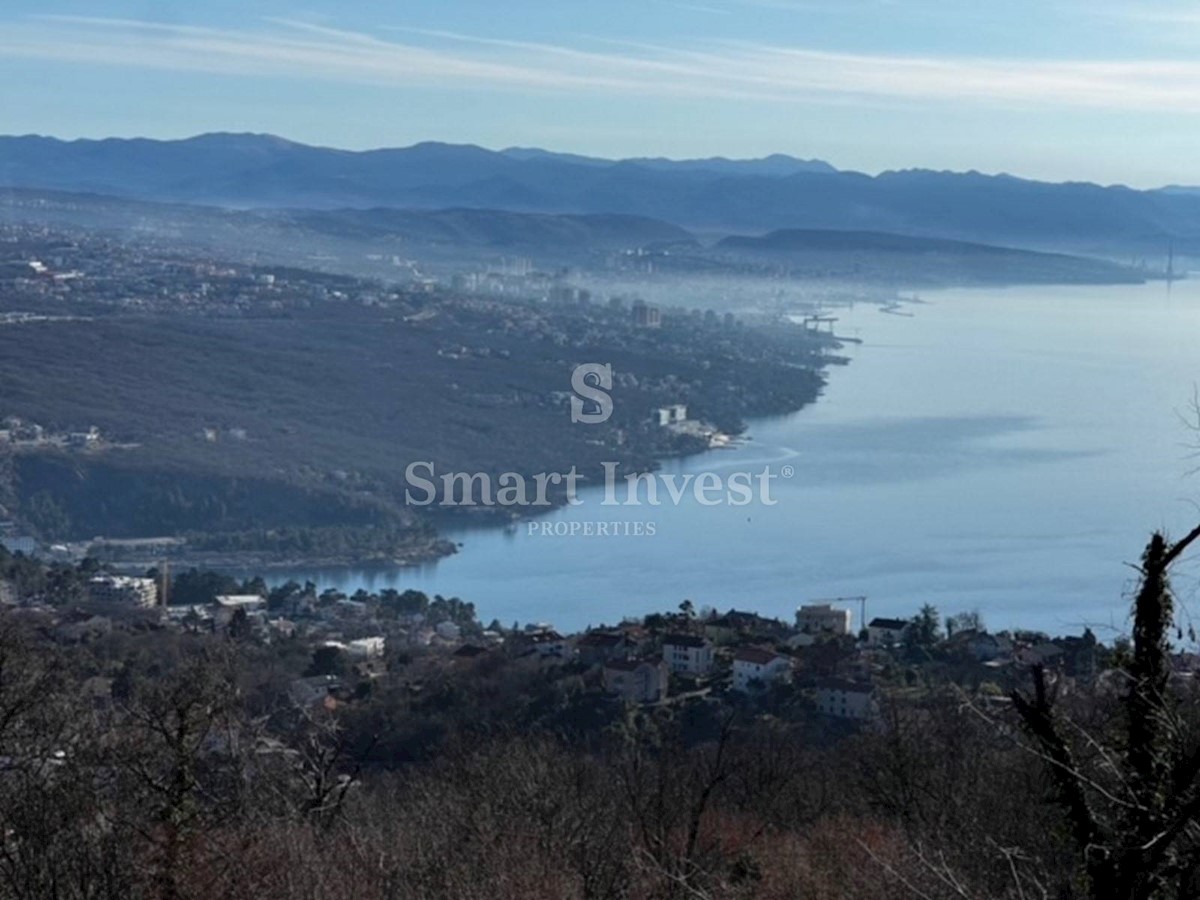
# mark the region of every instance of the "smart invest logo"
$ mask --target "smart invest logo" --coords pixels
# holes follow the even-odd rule
[[[587,363],[578,366],[572,371],[571,384],[573,395],[571,399],[571,422],[594,425],[605,422],[611,417],[613,410],[613,401],[609,392],[613,386],[613,373],[611,364]]]

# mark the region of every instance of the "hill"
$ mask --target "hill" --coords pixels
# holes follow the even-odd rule
[[[1115,283],[1141,280],[1146,274],[1100,260],[890,233],[787,229],[759,237],[731,236],[710,245],[677,225],[643,216],[620,214],[541,214],[482,209],[406,210],[386,208],[322,210],[233,210],[178,204],[163,204],[85,194],[16,189],[0,193],[0,219],[24,225],[79,228],[101,232],[123,242],[130,232],[190,252],[198,248],[227,258],[402,280],[416,273],[437,275],[490,268],[505,257],[527,258],[546,271],[566,266],[603,274],[624,268],[687,276],[706,273],[740,278],[779,275],[782,268],[793,278],[867,282],[898,286],[1040,283]]]
[[[1114,264],[1062,254],[1039,252],[953,240],[917,237],[883,232],[791,229],[772,232],[758,237],[732,236],[719,241],[714,250],[730,258],[769,262],[786,267],[792,276],[819,271],[829,276],[914,285],[1033,283],[1109,283],[1140,280],[1137,273]]]
[[[1063,249],[1128,257],[1128,253],[1165,254],[1169,242],[1181,253],[1200,253],[1200,196],[1182,190],[1143,191],[1084,183],[1052,184],[999,175],[908,170],[871,176],[837,170],[827,164],[778,156],[753,161],[632,159],[615,161],[526,149],[495,151],[469,145],[424,143],[405,148],[355,152],[300,144],[267,135],[209,134],[178,141],[126,140],[66,141],[34,136],[0,138],[0,185],[109,194],[128,198],[246,208],[477,208],[553,214],[617,213],[666,220],[693,229],[752,232],[784,228],[875,230],[1041,249]]]

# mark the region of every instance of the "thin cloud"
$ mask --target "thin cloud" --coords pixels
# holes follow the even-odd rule
[[[433,86],[477,89],[767,101],[771,102],[966,103],[1016,107],[1152,110],[1192,113],[1200,87],[1200,63],[1189,61],[1069,61],[838,53],[767,44],[725,41],[671,46],[589,42],[600,49],[481,37],[451,32],[392,29],[386,33],[408,35],[395,40],[308,22],[280,19],[265,20],[259,29],[229,29],[77,16],[43,16],[8,24],[0,32],[0,53],[10,57],[237,75],[263,75],[401,86]]]

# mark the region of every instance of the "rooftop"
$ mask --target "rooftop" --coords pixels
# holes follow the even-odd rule
[[[765,665],[777,659],[782,659],[787,658],[781,656],[773,651],[757,647],[749,647],[738,650],[733,657],[735,661],[751,663],[761,665]]]
[[[706,639],[695,635],[677,634],[670,634],[663,637],[663,645],[692,647],[696,648],[705,646],[709,643]]]

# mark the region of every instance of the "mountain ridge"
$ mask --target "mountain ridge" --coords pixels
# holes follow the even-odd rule
[[[610,160],[531,148],[488,149],[474,145],[426,141],[407,147],[357,151],[312,146],[269,135],[219,132],[173,141],[116,138],[67,141],[37,136],[0,137],[0,186],[77,191],[143,200],[248,209],[281,207],[323,209],[387,207],[413,209],[475,208],[551,214],[625,214],[664,220],[694,231],[761,233],[780,229],[871,230],[1109,256],[1164,253],[1170,243],[1182,254],[1200,254],[1200,195],[1181,189],[1140,190],[1081,182],[1041,182],[1011,175],[909,169],[870,174],[835,169],[827,163],[777,154],[756,160],[639,158]]]

